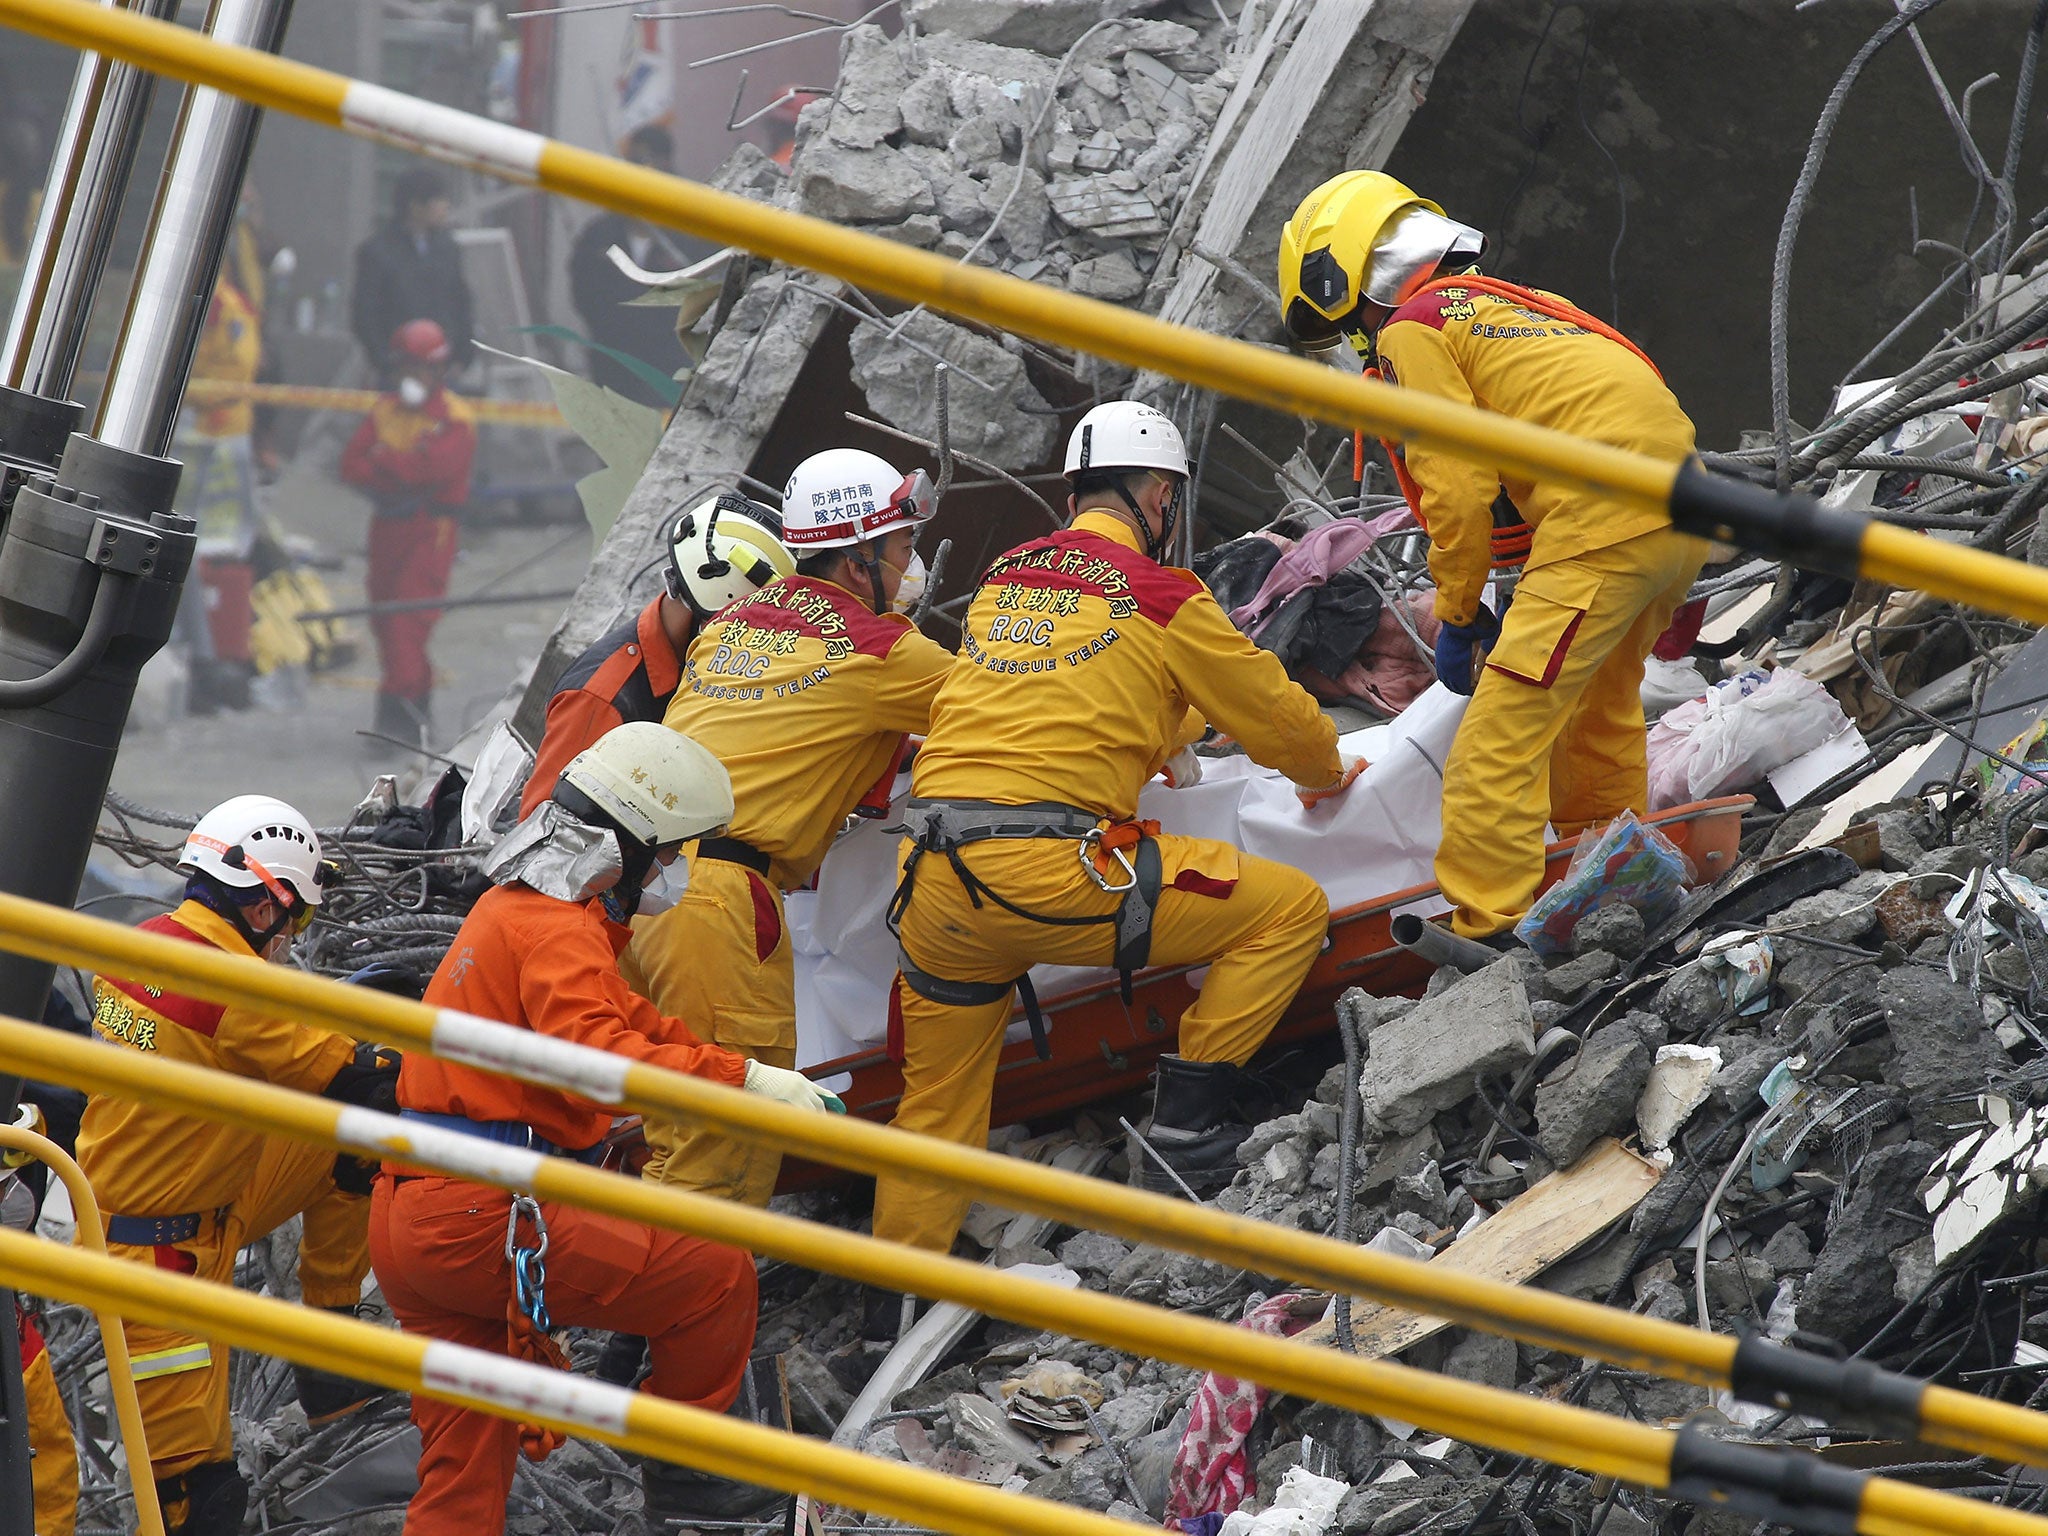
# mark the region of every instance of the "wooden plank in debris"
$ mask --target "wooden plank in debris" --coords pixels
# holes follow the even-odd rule
[[[1925,777],[1930,761],[1946,742],[1947,738],[1939,736],[1911,748],[1841,794],[1828,805],[1820,822],[1799,842],[1797,852],[1828,845],[1841,838],[1866,809],[1889,802],[1907,793]]]
[[[1533,1279],[1632,1211],[1659,1181],[1664,1170],[1610,1137],[1598,1141],[1569,1168],[1551,1173],[1429,1261],[1435,1266],[1518,1284]],[[1449,1320],[1376,1304],[1353,1306],[1352,1325],[1358,1355],[1371,1359],[1395,1355],[1450,1325]],[[1295,1337],[1310,1343],[1332,1344],[1336,1335],[1334,1320],[1324,1319]]]
[[[1297,141],[1354,36],[1378,0],[1316,0],[1238,138],[1223,161],[1195,234],[1195,243],[1226,254],[1234,252],[1253,215]],[[1214,279],[1214,269],[1205,262],[1183,264],[1175,286],[1160,313],[1168,322],[1186,322]]]

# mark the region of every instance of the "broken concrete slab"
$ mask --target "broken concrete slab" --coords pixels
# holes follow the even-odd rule
[[[1145,0],[906,0],[905,19],[915,24],[919,31],[1033,50],[1057,57],[1070,47],[1095,22],[1141,10]]]
[[[1922,1234],[1921,1226],[1900,1196],[1918,1183],[1940,1149],[1925,1141],[1907,1141],[1871,1151],[1856,1170],[1854,1186],[1841,1217],[1829,1226],[1828,1237],[1800,1294],[1797,1313],[1800,1328],[1840,1339],[1850,1339],[1895,1306],[1892,1253]]]
[[[1521,1067],[1535,1052],[1529,1000],[1512,956],[1456,982],[1401,1017],[1372,1028],[1369,1038],[1370,1061],[1362,1080],[1363,1104],[1370,1124],[1398,1136],[1421,1130],[1437,1112],[1463,1103],[1470,1096],[1474,1075],[1495,1074]]]
[[[1022,469],[1041,462],[1058,438],[1058,415],[1030,383],[1022,358],[976,332],[927,312],[916,315],[893,341],[883,323],[857,326],[849,342],[853,375],[875,416],[905,431],[935,439],[938,431],[938,394],[931,353],[942,355],[956,370],[949,384],[953,446],[1006,469]]]
[[[1921,967],[1903,966],[1883,974],[1876,992],[1897,1057],[1891,1079],[1906,1089],[1916,1127],[1929,1132],[1946,1123],[1938,1101],[1981,1093],[1993,1071],[2010,1063],[1985,1021],[1982,1007],[1968,988]]]
[[[1595,1030],[1586,1039],[1578,1053],[1541,1085],[1536,1092],[1537,1140],[1546,1156],[1559,1167],[1568,1167],[1597,1139],[1630,1125],[1653,1064],[1652,1047],[1637,1030],[1624,1021]]]
[[[901,152],[882,145],[860,150],[822,138],[804,145],[795,155],[792,170],[803,211],[832,221],[858,223],[897,223],[914,214],[935,212],[937,205],[928,181]]]

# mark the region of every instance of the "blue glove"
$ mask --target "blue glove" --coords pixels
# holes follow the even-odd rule
[[[1434,659],[1439,680],[1456,693],[1469,697],[1475,689],[1478,653],[1483,648],[1491,648],[1500,631],[1500,623],[1492,611],[1482,604],[1478,608],[1472,621],[1463,625],[1441,624],[1435,644]]]

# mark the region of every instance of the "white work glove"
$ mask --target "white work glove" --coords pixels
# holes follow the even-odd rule
[[[1160,771],[1168,787],[1174,789],[1191,787],[1201,782],[1203,770],[1201,760],[1194,752],[1192,746],[1183,746],[1167,758]]]
[[[845,1105],[837,1096],[824,1090],[801,1073],[769,1065],[750,1058],[746,1063],[743,1090],[802,1108],[841,1114],[846,1114]]]
[[[1304,809],[1309,809],[1344,792],[1369,765],[1365,759],[1347,754],[1341,756],[1342,770],[1339,777],[1328,784],[1317,788],[1296,787],[1295,792]]]

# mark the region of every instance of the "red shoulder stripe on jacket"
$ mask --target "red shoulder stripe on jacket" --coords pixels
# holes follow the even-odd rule
[[[213,1037],[225,1012],[225,1005],[163,991],[140,982],[101,976],[108,985],[170,1021],[205,1037]],[[210,941],[176,923],[168,913],[147,920],[139,926],[142,931],[200,945],[209,945]]]

